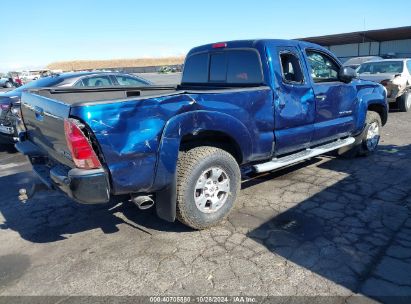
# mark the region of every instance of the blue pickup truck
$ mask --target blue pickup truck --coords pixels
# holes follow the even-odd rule
[[[353,69],[343,67],[336,57],[325,48],[304,42],[284,40],[249,40],[212,44],[193,48],[186,57],[181,84],[176,87],[76,88],[42,88],[30,90],[22,96],[22,114],[26,129],[16,147],[27,156],[42,181],[51,188],[60,189],[77,202],[87,204],[99,204],[117,200],[133,202],[142,209],[154,206],[159,217],[169,221],[177,219],[194,229],[204,229],[217,224],[225,218],[233,207],[240,189],[242,169],[264,172],[278,169],[333,150],[352,156],[369,154],[376,150],[380,138],[381,128],[386,124],[388,108],[385,89],[379,84],[357,79]]]

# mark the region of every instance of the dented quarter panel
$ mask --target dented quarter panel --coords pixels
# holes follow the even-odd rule
[[[194,90],[187,86],[181,86],[179,91],[168,90],[167,95],[131,97],[124,99],[65,102],[30,93],[24,99],[48,114],[44,122],[38,120],[32,110],[25,106],[23,116],[32,133],[38,137],[44,132],[51,136],[42,142],[51,142],[48,154],[61,163],[68,162],[68,157],[59,150],[66,151],[63,120],[69,117],[78,119],[85,123],[96,139],[105,169],[109,172],[112,195],[139,193],[155,193],[163,198],[162,205],[157,205],[157,210],[163,219],[173,220],[175,216],[175,192],[176,168],[181,140],[187,135],[196,135],[204,131],[214,131],[225,134],[235,142],[241,155],[241,166],[269,160],[272,157],[294,152],[309,147],[318,141],[325,142],[335,137],[358,135],[364,127],[367,110],[371,105],[381,105],[387,113],[386,90],[380,85],[369,81],[355,80],[344,90],[334,86],[323,84],[314,86],[310,79],[310,74],[303,50],[307,48],[317,48],[324,52],[329,52],[317,46],[303,42],[279,40],[229,42],[229,48],[254,48],[260,54],[263,77],[262,82],[249,87],[238,84],[230,89],[205,85],[206,91]],[[305,80],[297,85],[283,82],[279,54],[281,50],[297,51],[300,58]],[[326,95],[325,101],[329,101],[329,105],[322,105],[316,100],[320,94]],[[191,52],[214,50],[211,45],[195,48]],[[60,129],[54,128],[52,124],[45,124],[52,117]],[[64,108],[68,113],[62,113]]]
[[[93,132],[100,146],[107,166],[110,172],[114,194],[126,194],[136,192],[151,192],[157,190],[168,183],[175,171],[178,151],[180,140],[184,135],[197,133],[203,130],[223,132],[235,140],[240,146],[244,162],[268,158],[272,151],[274,120],[272,107],[273,99],[271,89],[266,87],[252,89],[214,93],[193,92],[155,98],[141,99],[110,103],[98,104],[75,107],[71,109],[70,115],[80,119],[88,125]]]
[[[309,82],[298,91],[287,93],[286,88],[280,85],[279,63],[274,51],[267,51],[268,41],[254,42],[234,42],[233,47],[246,46],[255,48],[260,52],[266,87],[210,91],[181,91],[171,95],[92,104],[72,107],[70,115],[81,119],[91,128],[99,144],[111,177],[113,194],[126,194],[138,192],[153,193],[165,188],[174,181],[181,139],[186,135],[197,134],[203,131],[218,131],[232,138],[238,144],[243,164],[269,159],[274,153],[285,152],[303,148],[309,145],[312,138],[316,136],[319,141],[327,137],[327,132],[335,134],[359,134],[364,127],[367,108],[372,104],[380,104],[387,110],[385,91],[381,85],[368,81],[356,80],[350,85],[351,91],[347,99],[356,99],[348,105],[340,104],[328,110],[337,111],[335,123],[319,120],[312,87]],[[298,42],[271,41],[269,45],[286,47],[290,45],[299,46]],[[303,68],[306,79],[310,78],[303,54],[302,57]],[[195,52],[207,50],[211,46],[204,46],[190,51]],[[330,93],[329,98],[347,93],[337,91],[334,95]],[[338,133],[335,128],[345,128]],[[290,86],[289,90],[297,88]]]

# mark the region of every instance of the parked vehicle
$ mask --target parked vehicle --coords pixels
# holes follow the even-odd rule
[[[14,82],[12,78],[8,77],[0,77],[0,87],[7,88],[12,88],[14,86]]]
[[[22,81],[18,76],[14,78],[14,86],[17,88],[23,85]]]
[[[38,80],[29,83],[16,89],[0,95],[0,144],[13,144],[17,141],[18,133],[24,129],[20,118],[19,120],[20,106],[20,98],[23,91],[29,89],[40,87],[82,87],[105,86],[111,87],[114,86],[144,86],[151,85],[151,82],[137,76],[121,73],[107,72],[78,72],[76,73],[65,73],[42,78]]]
[[[164,66],[162,67],[158,70],[158,73],[163,74],[175,73],[177,72],[177,68],[175,67]]]
[[[23,71],[20,77],[23,83],[28,83],[32,81],[36,80],[40,78],[40,72],[38,71]]]
[[[79,203],[94,204],[130,200],[143,210],[155,204],[158,217],[170,221],[179,220],[192,228],[203,229],[217,224],[227,216],[233,207],[240,189],[240,168],[263,172],[278,169],[333,150],[353,155],[367,155],[375,151],[380,139],[381,129],[387,122],[386,92],[381,84],[355,79],[356,71],[342,66],[335,56],[326,49],[310,43],[284,40],[255,40],[251,41],[237,41],[201,46],[190,51],[186,60],[181,84],[177,88],[169,87],[116,88],[112,89],[55,88],[31,90],[22,95],[22,112],[27,131],[22,142],[15,144],[18,150],[28,156],[34,170],[49,187],[59,189]]]
[[[377,56],[363,56],[361,57],[356,57],[348,59],[347,61],[343,63],[343,66],[346,67],[350,67],[354,69],[357,69],[362,63],[370,61],[382,60],[384,58]]]
[[[374,61],[363,63],[358,70],[359,77],[362,79],[374,81],[382,84],[386,89],[389,103],[396,105],[401,110],[399,111],[408,112],[411,108],[411,59],[388,59],[384,60]]]

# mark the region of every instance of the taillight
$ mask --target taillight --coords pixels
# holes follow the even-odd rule
[[[0,107],[1,110],[5,111],[9,109],[10,105],[8,104],[1,104]]]
[[[65,119],[64,123],[64,127],[67,144],[72,156],[74,162],[77,168],[86,169],[96,169],[102,167],[100,162],[89,141],[79,127],[74,121],[69,119]]]

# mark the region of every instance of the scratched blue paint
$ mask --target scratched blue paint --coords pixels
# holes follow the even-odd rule
[[[148,192],[154,188],[161,188],[165,182],[160,180],[155,183],[157,159],[162,176],[175,173],[176,159],[170,159],[170,155],[177,153],[181,138],[186,135],[196,132],[215,130],[228,134],[240,145],[244,162],[260,158],[267,158],[271,152],[273,137],[272,94],[269,88],[244,92],[213,94],[187,94],[114,103],[98,104],[92,106],[92,110],[88,107],[73,107],[70,115],[80,118],[90,127],[97,139],[102,151],[112,179],[114,189],[116,194],[135,192]],[[174,140],[174,145],[169,143]],[[160,144],[163,148],[159,151]]]
[[[280,154],[304,148],[316,141],[348,134],[357,134],[362,131],[368,106],[372,104],[380,104],[387,110],[384,88],[374,83],[356,80],[349,85],[333,86],[324,84],[315,86],[311,81],[304,53],[304,48],[313,47],[328,53],[325,49],[310,44],[293,41],[271,40],[239,41],[227,43],[229,48],[254,48],[259,52],[266,86],[248,90],[211,92],[178,92],[174,95],[109,103],[99,103],[89,106],[72,107],[69,115],[79,118],[88,125],[96,137],[104,157],[104,161],[109,170],[114,194],[126,194],[136,192],[154,192],[170,184],[175,175],[177,158],[182,137],[189,134],[195,134],[202,131],[217,131],[230,136],[238,145],[241,151],[243,164],[269,159],[274,154]],[[301,59],[305,82],[302,86],[290,86],[282,82],[282,78],[278,53],[279,49],[295,50]],[[319,92],[325,94],[330,102],[325,105],[319,105],[314,96]],[[194,48],[189,54],[204,51],[212,51],[211,45]]]

